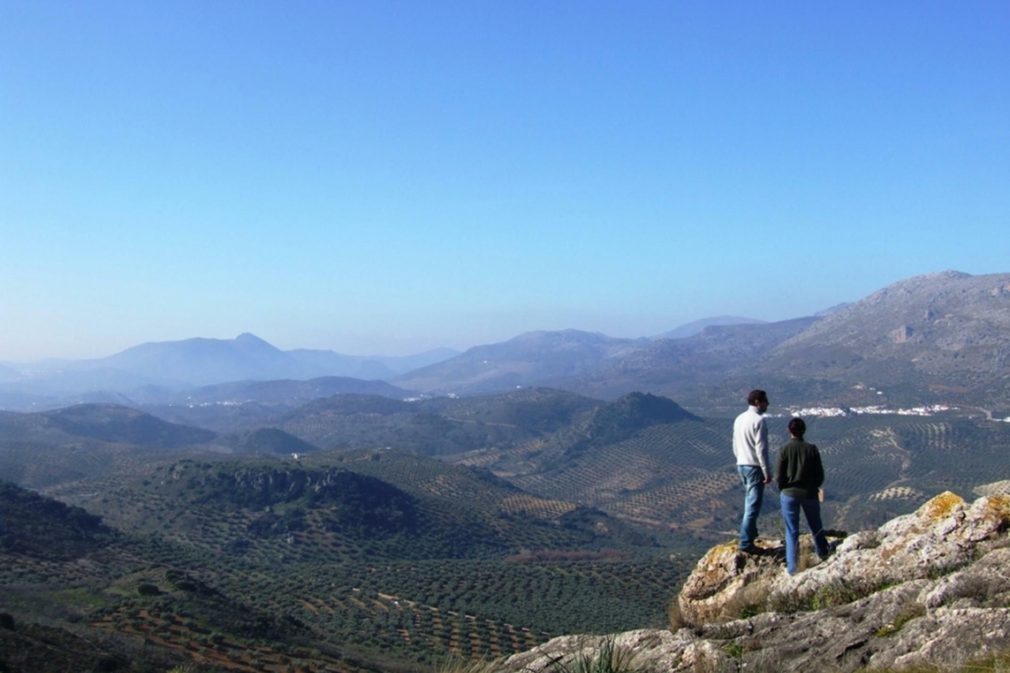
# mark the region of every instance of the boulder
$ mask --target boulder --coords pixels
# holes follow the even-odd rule
[[[679,613],[679,620],[682,625],[690,626],[736,619],[755,606],[763,604],[772,590],[775,583],[785,570],[781,562],[785,555],[780,542],[759,539],[756,543],[761,552],[756,554],[749,554],[739,551],[737,543],[732,542],[714,547],[704,555],[684,584],[676,601],[674,613]]]

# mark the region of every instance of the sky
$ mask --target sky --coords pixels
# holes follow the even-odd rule
[[[498,342],[530,330],[581,329],[621,337],[653,336],[690,321],[723,314],[774,321],[809,315],[912,276],[950,269],[976,274],[1010,272],[1010,2],[878,2],[496,1],[75,1],[3,0],[0,4],[0,361],[101,357],[144,342],[253,333],[281,348],[322,348],[348,354],[396,355]]]

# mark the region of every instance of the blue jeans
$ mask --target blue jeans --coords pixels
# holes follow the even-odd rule
[[[760,466],[738,465],[738,470],[745,493],[744,510],[741,522],[739,543],[742,550],[754,544],[758,534],[757,521],[762,506],[764,489],[764,474]]]
[[[799,515],[801,508],[812,533],[817,554],[822,560],[830,554],[820,515],[820,502],[815,498],[799,498],[780,493],[781,512],[785,528],[785,539],[787,570],[790,575],[795,574],[797,568],[799,528]]]

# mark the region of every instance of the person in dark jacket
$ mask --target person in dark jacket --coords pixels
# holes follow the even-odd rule
[[[785,527],[787,572],[793,576],[797,570],[799,527],[799,514],[802,509],[813,536],[816,553],[823,561],[830,553],[821,520],[819,491],[824,479],[824,472],[817,446],[804,441],[806,426],[804,421],[797,417],[789,422],[788,429],[792,439],[779,450],[776,479],[780,494],[781,512]]]

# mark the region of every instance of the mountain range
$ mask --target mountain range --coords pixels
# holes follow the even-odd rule
[[[397,385],[434,394],[471,394],[501,390],[518,385],[540,385],[566,389],[594,397],[613,398],[636,390],[670,396],[691,409],[724,412],[738,406],[750,388],[763,387],[782,404],[841,406],[938,403],[969,404],[1005,409],[1010,382],[1010,273],[976,276],[950,271],[905,279],[858,301],[818,315],[775,322],[708,326],[692,336],[677,339],[617,340],[603,335],[572,331],[523,335],[511,341],[473,350],[393,379]]]
[[[849,406],[877,404],[949,403],[978,405],[990,413],[1003,411],[1010,386],[1010,274],[972,275],[950,271],[901,280],[859,301],[813,315],[775,322],[723,317],[693,323],[654,338],[627,339],[576,330],[529,332],[500,343],[477,346],[462,353],[442,350],[401,358],[363,358],[316,350],[282,351],[249,333],[230,340],[200,339],[139,345],[103,359],[80,361],[49,361],[28,366],[0,365],[0,408],[22,410],[63,406],[72,403],[171,404],[237,401],[275,403],[290,394],[302,400],[310,387],[295,382],[315,382],[334,391],[385,395],[392,397],[489,394],[532,385],[563,389],[598,398],[613,399],[634,391],[666,395],[700,412],[723,412],[736,407],[749,388],[763,387],[782,404]]]
[[[771,323],[712,325],[682,338],[621,339],[571,330],[533,333],[476,349],[385,381],[333,376],[237,381],[100,393],[107,401],[25,413],[0,410],[0,474],[17,485],[0,485],[0,671],[110,670],[163,672],[189,663],[213,670],[294,670],[302,673],[429,670],[441,656],[502,657],[559,635],[664,626],[666,603],[706,547],[733,539],[739,515],[739,483],[727,443],[742,394],[758,380],[773,394],[768,434],[773,448],[786,441],[784,406],[793,401],[890,404],[898,400],[959,399],[966,407],[921,415],[852,413],[835,417],[808,416],[809,437],[819,445],[827,473],[822,514],[834,530],[862,530],[911,511],[942,490],[979,495],[1006,494],[1010,423],[998,422],[1006,373],[997,356],[1006,332],[1008,277],[946,273],[904,281],[830,313]],[[273,348],[248,335],[228,343],[250,361]],[[779,523],[772,491],[759,528],[772,532]],[[530,385],[540,377],[557,387]],[[133,376],[149,375],[135,362]]]
[[[324,350],[299,349],[283,351],[254,335],[246,333],[230,340],[196,338],[179,341],[142,344],[104,358],[88,360],[49,360],[23,365],[0,365],[0,408],[20,409],[45,408],[92,402],[133,403],[178,402],[195,395],[201,399],[223,392],[198,389],[226,383],[275,380],[304,381],[315,379],[355,379],[353,384],[343,380],[342,385],[357,392],[367,392],[377,387],[369,382],[392,378],[411,370],[457,355],[457,350],[438,349],[410,356],[350,356]],[[332,381],[315,381],[319,385],[332,387]]]

